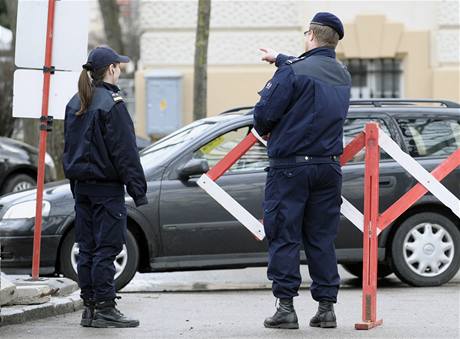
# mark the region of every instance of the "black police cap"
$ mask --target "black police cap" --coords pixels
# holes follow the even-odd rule
[[[335,30],[338,34],[339,36],[339,40],[343,38],[344,36],[344,30],[343,25],[339,18],[332,14],[333,13],[325,12],[320,12],[315,15],[310,23],[310,24],[314,24],[326,26],[330,27]]]
[[[96,71],[114,63],[127,63],[131,60],[126,56],[120,55],[110,48],[101,46],[102,47],[97,47],[90,51],[88,56],[87,63],[82,67],[85,69],[91,71]]]

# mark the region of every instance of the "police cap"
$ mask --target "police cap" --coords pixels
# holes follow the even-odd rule
[[[344,30],[343,25],[339,18],[333,14],[328,12],[318,12],[313,18],[310,24],[314,24],[331,27],[333,29],[337,32],[339,36],[339,40],[343,38],[344,36]]]
[[[95,71],[114,63],[127,63],[131,60],[126,56],[120,55],[110,48],[105,46],[101,46],[95,48],[89,53],[87,63],[82,67],[85,69],[91,71]]]

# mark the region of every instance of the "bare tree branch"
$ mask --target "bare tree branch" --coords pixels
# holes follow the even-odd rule
[[[122,36],[122,32],[119,17],[120,19],[120,13],[119,6],[116,0],[99,0],[99,4],[103,19],[104,25],[104,29],[108,45],[116,51],[121,54],[125,53],[123,41]]]
[[[199,0],[198,7],[198,18],[196,35],[194,69],[194,93],[193,116],[194,120],[200,119],[206,117],[207,113],[207,59],[208,49],[209,31],[211,7],[211,0]]]

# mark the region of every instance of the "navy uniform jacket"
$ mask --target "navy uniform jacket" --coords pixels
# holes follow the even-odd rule
[[[254,127],[260,135],[270,134],[268,141],[268,157],[273,158],[284,158],[294,156],[327,156],[340,155],[343,151],[343,125],[349,106],[351,83],[351,76],[344,66],[335,59],[335,51],[330,48],[321,47],[302,54],[299,58],[289,57],[281,54],[277,57],[276,64],[278,68],[273,77],[259,93],[261,98],[254,108]]]
[[[133,123],[124,103],[118,93],[120,88],[112,84],[104,83],[95,88],[90,107],[80,116],[74,115],[80,109],[80,100],[77,94],[71,99],[66,108],[64,128],[65,143],[63,157],[63,165],[66,178],[70,179],[72,192],[74,192],[75,181],[114,184],[126,184],[127,191],[137,206],[147,204],[146,193],[146,182],[143,170],[141,165],[137,148]],[[101,189],[99,184],[97,190]]]

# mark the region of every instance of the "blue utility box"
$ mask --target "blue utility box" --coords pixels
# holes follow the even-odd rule
[[[163,70],[159,70],[145,74],[146,84],[146,101],[147,123],[147,134],[156,137],[161,137],[174,131],[182,126],[182,76],[178,71]]]

